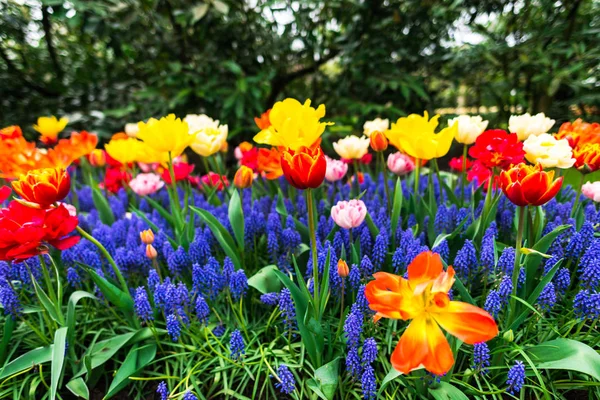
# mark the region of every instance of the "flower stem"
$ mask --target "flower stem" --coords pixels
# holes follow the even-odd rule
[[[526,206],[518,206],[518,226],[516,242],[515,249],[515,258],[513,270],[512,275],[512,282],[514,294],[510,301],[510,312],[511,316],[508,320],[512,323],[515,312],[517,291],[519,274],[520,274],[520,260],[522,241],[524,227],[525,223],[526,215]]]
[[[580,199],[581,195],[581,191],[585,178],[585,176],[582,172],[581,176],[576,193],[576,195],[570,215],[573,216],[579,204]]]
[[[86,239],[94,244],[100,251],[108,261],[112,268],[114,273],[118,280],[122,290],[128,295],[130,294],[127,284],[122,274],[111,255],[103,245],[79,226],[76,227],[79,234]]]
[[[360,190],[359,171],[358,160],[354,159],[353,161],[354,171],[354,178],[355,184],[354,184],[356,192],[356,197],[357,199],[360,194]]]
[[[173,205],[175,217],[177,221],[177,230],[181,229],[183,224],[181,213],[181,207],[177,187],[172,157],[170,151],[168,154],[169,158],[168,167],[171,180],[172,189],[173,195],[173,201],[174,205]]]
[[[419,191],[419,184],[420,172],[421,162],[419,158],[415,159],[414,181],[414,193],[415,197],[418,193]]]
[[[461,190],[460,197],[461,205],[464,205],[464,195],[466,184],[466,177],[467,155],[467,149],[468,149],[466,144],[464,144],[463,147],[462,172],[461,170],[461,184],[460,186]]]
[[[384,181],[384,187],[385,193],[387,200],[388,209],[388,213],[392,213],[392,206],[389,188],[389,185],[387,171],[383,154],[383,152],[378,152],[378,155],[380,159]]]
[[[318,283],[319,277],[317,250],[316,238],[315,219],[313,200],[312,190],[310,188],[306,190],[309,231],[310,237],[312,257],[313,281],[314,303],[316,316],[316,321],[320,321],[319,315],[320,311],[319,305],[320,301],[319,287]]]

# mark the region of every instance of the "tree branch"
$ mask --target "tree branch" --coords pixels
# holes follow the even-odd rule
[[[0,47],[0,58],[4,61],[8,68],[9,72],[17,76],[22,82],[25,86],[37,92],[46,97],[58,97],[59,93],[38,85],[28,79],[14,64],[5,51],[4,48]]]
[[[52,42],[52,30],[48,8],[47,6],[42,6],[42,23],[44,31],[44,36],[50,58],[55,72],[58,79],[62,82],[64,74],[58,60],[54,46]]]

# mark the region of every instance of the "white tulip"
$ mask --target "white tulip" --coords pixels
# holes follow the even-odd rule
[[[183,119],[188,125],[190,134],[195,136],[195,140],[190,146],[194,152],[202,156],[207,157],[214,154],[220,150],[223,145],[227,140],[228,132],[228,125],[220,125],[218,120],[214,120],[206,115],[201,115],[189,114]]]
[[[360,159],[367,154],[369,149],[370,141],[368,137],[360,137],[352,135],[341,139],[334,143],[333,144],[333,148],[341,158],[348,159]]]
[[[460,143],[467,145],[473,144],[476,140],[478,136],[482,134],[487,128],[489,121],[483,120],[481,116],[474,116],[462,115],[448,121],[448,126],[450,127],[454,125],[454,123],[458,123],[458,130],[455,139]]]
[[[534,164],[540,163],[543,168],[558,168],[567,169],[572,167],[576,161],[572,156],[572,149],[566,139],[557,140],[553,135],[545,133],[536,136],[534,135],[529,136],[523,143],[523,149],[525,152],[525,156],[528,161]]]
[[[364,134],[368,137],[375,131],[379,131],[383,133],[389,129],[389,120],[387,119],[376,118],[376,119],[370,121],[366,121],[363,126],[363,130]]]
[[[509,118],[509,132],[518,134],[518,139],[522,141],[533,135],[537,136],[543,133],[547,133],[551,129],[555,122],[555,120],[546,117],[544,113],[540,113],[533,116],[528,113],[519,116],[513,115]]]

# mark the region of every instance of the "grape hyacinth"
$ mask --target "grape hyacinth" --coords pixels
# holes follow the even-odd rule
[[[525,380],[525,367],[522,361],[516,361],[514,365],[510,369],[508,373],[507,384],[507,392],[514,395],[519,393],[521,390]]]
[[[241,357],[245,354],[245,344],[240,331],[236,329],[232,332],[230,340],[230,355],[233,360],[239,361]]]
[[[274,385],[279,389],[281,393],[287,394],[291,394],[295,389],[295,380],[293,375],[287,366],[282,364],[278,367],[277,374],[279,378],[279,382]]]

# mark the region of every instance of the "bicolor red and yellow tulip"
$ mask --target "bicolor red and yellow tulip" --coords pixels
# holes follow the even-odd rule
[[[440,255],[428,251],[418,255],[408,267],[408,279],[390,273],[380,272],[374,274],[375,280],[368,283],[365,292],[370,308],[376,312],[375,319],[386,318],[406,320],[412,320],[401,337],[391,357],[392,366],[401,373],[407,374],[415,369],[424,368],[435,375],[442,375],[448,372],[454,363],[454,357],[449,344],[441,328],[467,344],[474,344],[490,340],[498,334],[498,328],[492,316],[482,309],[467,303],[450,300],[448,293],[454,282],[455,271],[451,266],[444,272]]]
[[[69,193],[71,186],[71,180],[69,175],[64,168],[43,168],[45,169],[31,170],[25,175],[21,175],[18,180],[11,182],[14,191],[23,198],[19,201],[31,207],[38,208],[47,208],[52,205],[63,200]]]
[[[235,186],[240,189],[244,189],[248,188],[252,186],[253,179],[254,177],[254,173],[252,169],[243,165],[237,170],[233,181]]]
[[[525,206],[529,205],[540,206],[546,203],[556,195],[562,186],[563,176],[554,180],[554,170],[545,172],[540,164],[532,166],[521,163],[501,173],[500,178],[500,185],[504,193],[511,202],[518,206]]]
[[[281,154],[281,165],[284,175],[289,183],[297,189],[301,189],[316,188],[320,186],[324,180],[327,167],[327,163],[322,149],[318,146],[314,148],[310,148],[302,146],[295,151],[291,149],[284,150]]]
[[[584,170],[584,172],[593,172],[600,169],[600,144],[596,143],[587,143],[573,149],[573,157],[576,160],[575,165],[576,169]]]

